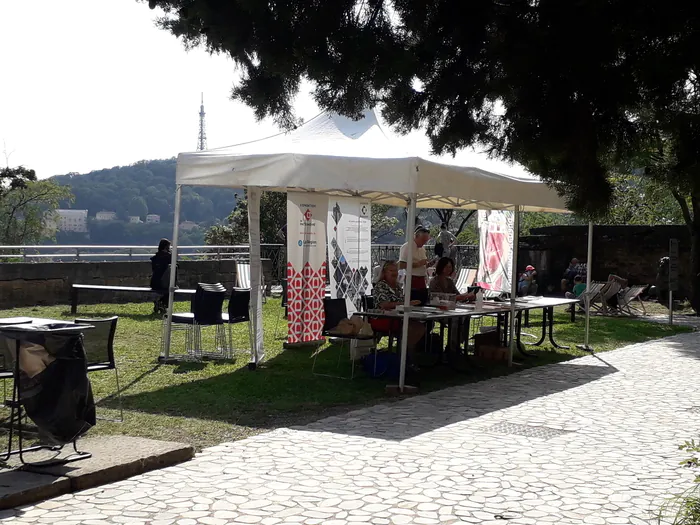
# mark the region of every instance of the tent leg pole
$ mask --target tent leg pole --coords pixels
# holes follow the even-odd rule
[[[516,313],[515,309],[516,305],[518,277],[517,279],[518,265],[519,231],[520,206],[516,206],[514,210],[513,223],[513,247],[512,252],[511,295],[511,306],[509,323],[510,325],[510,340],[508,356],[508,366],[511,367],[513,363],[513,358],[514,352],[518,343],[518,339],[516,335]]]
[[[168,292],[168,306],[165,325],[162,354],[159,360],[164,362],[168,360],[170,355],[171,337],[172,319],[174,303],[174,292],[176,283],[177,267],[177,256],[179,232],[179,220],[181,204],[181,196],[182,186],[177,184],[176,189],[173,228],[170,280]]]
[[[586,292],[591,289],[592,263],[593,239],[593,222],[589,221],[588,229],[587,250],[587,259]],[[593,352],[593,348],[589,345],[590,323],[590,296],[584,294],[585,319],[584,345],[577,345],[580,350]],[[576,305],[572,305],[572,308],[576,308]]]
[[[404,284],[404,310],[402,328],[402,332],[400,362],[399,387],[400,392],[404,393],[405,383],[405,376],[407,360],[407,354],[409,323],[409,311],[411,299],[411,285],[413,270],[412,266],[414,247],[414,236],[416,209],[416,194],[409,195],[406,235],[406,242],[408,243],[407,256],[406,272]]]
[[[263,345],[263,327],[261,306],[262,302],[261,287],[262,280],[261,275],[262,271],[260,249],[260,206],[261,192],[259,188],[248,187],[248,211],[249,233],[249,246],[251,266],[251,291],[250,314],[252,330],[251,349],[251,358],[249,364],[249,369],[254,370],[262,359],[264,354]]]

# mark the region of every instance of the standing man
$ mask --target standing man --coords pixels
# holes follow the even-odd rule
[[[430,238],[429,230],[422,225],[418,225],[415,230],[413,243],[414,241],[412,268],[412,279],[410,285],[410,290],[425,290],[427,286],[427,268],[433,264],[428,261],[425,248],[424,247]],[[404,243],[400,249],[399,268],[405,270],[407,266],[408,243]]]
[[[435,255],[438,257],[442,257],[447,253],[449,253],[452,245],[456,239],[452,233],[448,231],[446,223],[442,223],[441,227],[435,247]]]

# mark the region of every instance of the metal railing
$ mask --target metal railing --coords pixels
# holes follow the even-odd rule
[[[150,258],[157,250],[157,246],[118,245],[0,245],[0,261],[4,260],[29,262],[38,259],[70,259],[77,261],[88,259],[129,259]],[[207,259],[228,259],[249,255],[249,245],[193,245],[191,246],[178,246],[178,256]],[[280,249],[284,247],[280,244],[271,244],[267,245],[261,245],[261,249]]]
[[[147,260],[157,251],[157,246],[117,245],[0,245],[0,262],[28,262],[113,261]],[[249,257],[249,245],[200,245],[198,246],[178,246],[178,257],[183,259],[222,260],[230,259],[243,260]],[[261,256],[271,260],[273,274],[278,280],[284,278],[286,270],[286,246],[281,244],[261,244]],[[451,246],[451,253],[458,267],[477,267],[479,255],[478,246],[464,245]],[[399,260],[400,245],[374,244],[371,247],[371,256],[372,266],[378,265],[387,260]],[[429,257],[433,257],[434,246],[425,246]]]

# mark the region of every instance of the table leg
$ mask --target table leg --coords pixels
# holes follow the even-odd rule
[[[72,287],[71,290],[70,294],[71,302],[71,314],[76,314],[77,312],[78,300],[78,289]]]
[[[548,312],[549,320],[549,339],[553,347],[559,349],[569,349],[569,346],[560,345],[554,340],[553,333],[553,326],[554,308],[552,307],[547,308]]]
[[[517,312],[516,327],[516,347],[518,351],[522,356],[529,357],[536,357],[536,354],[529,353],[525,350],[524,345],[521,340],[522,318],[522,311]],[[527,315],[528,310],[524,311]]]
[[[530,327],[529,320],[529,315],[530,311],[529,310],[525,310],[524,315],[524,327],[528,328]]]
[[[576,310],[578,305],[576,304],[572,304],[571,306],[571,310],[570,315],[572,324],[573,323],[575,323],[576,319]]]
[[[548,309],[543,307],[542,318],[542,327],[541,336],[539,340],[533,343],[525,343],[532,346],[541,346],[544,342],[546,338],[547,332],[547,321]]]

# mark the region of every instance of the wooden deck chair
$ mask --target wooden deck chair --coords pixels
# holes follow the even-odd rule
[[[471,285],[472,286],[477,274],[477,269],[471,268],[461,268],[458,273],[455,283],[457,290],[461,293],[466,293]]]
[[[608,301],[620,291],[621,287],[619,283],[615,281],[607,281],[600,290],[599,296],[600,302],[591,303],[591,307],[597,312],[605,315],[613,312],[608,305]]]
[[[601,301],[600,297],[600,293],[602,289],[607,283],[597,282],[591,282],[591,286],[582,292],[580,298],[585,312],[589,307],[591,310],[591,314],[594,311],[599,311]]]
[[[635,316],[641,312],[642,315],[646,315],[646,312],[644,304],[641,298],[642,293],[646,290],[647,285],[636,285],[627,289],[623,295],[619,298],[619,309],[624,315]]]

